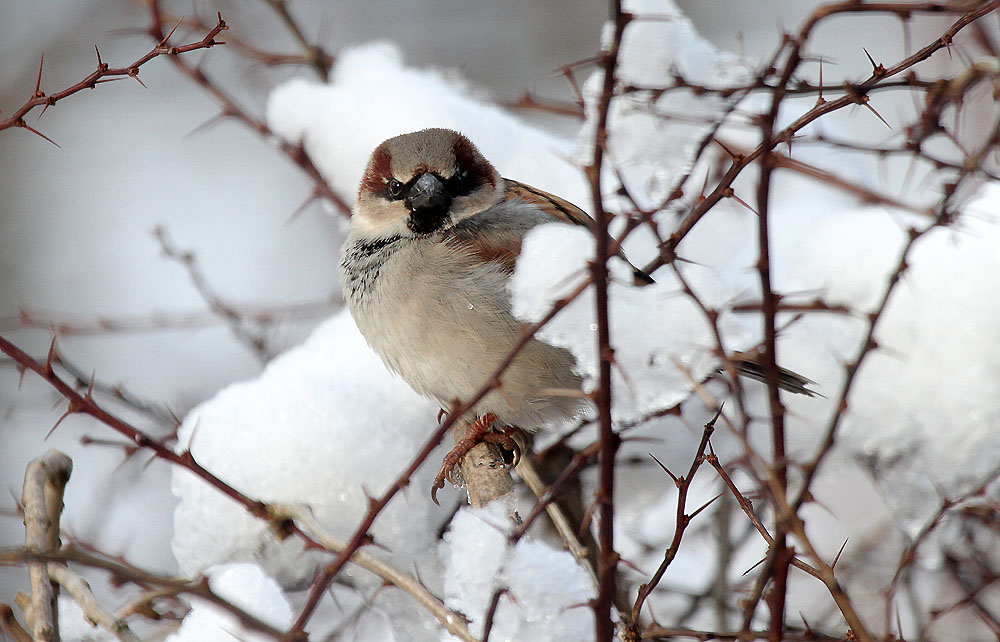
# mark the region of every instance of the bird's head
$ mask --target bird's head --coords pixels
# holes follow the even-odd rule
[[[432,233],[455,224],[496,204],[502,197],[502,179],[497,171],[465,136],[453,130],[434,128],[396,136],[381,143],[373,152],[361,182],[352,224],[372,235],[420,236]]]

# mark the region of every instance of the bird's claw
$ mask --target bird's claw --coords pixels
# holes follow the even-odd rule
[[[522,456],[527,449],[526,433],[518,427],[505,425],[493,426],[497,419],[494,413],[488,413],[469,425],[464,436],[457,442],[455,446],[444,458],[441,468],[435,478],[431,490],[431,497],[435,504],[439,504],[436,495],[437,491],[444,488],[446,480],[457,486],[461,486],[463,482],[459,468],[461,461],[470,450],[480,443],[493,443],[505,452],[504,461],[512,469],[519,464]],[[507,461],[506,453],[511,453],[511,462]]]

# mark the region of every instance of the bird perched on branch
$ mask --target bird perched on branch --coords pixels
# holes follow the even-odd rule
[[[521,324],[512,313],[508,285],[526,233],[540,224],[556,222],[592,227],[593,221],[585,212],[561,198],[502,176],[465,136],[448,129],[427,129],[387,139],[374,150],[363,176],[341,260],[344,291],[349,308],[363,336],[390,369],[399,374],[414,390],[448,410],[458,401],[471,400],[506,358],[520,337]],[[435,483],[435,491],[478,438],[490,438],[491,430],[517,427],[531,430],[581,414],[591,402],[581,391],[582,378],[575,371],[575,359],[569,351],[532,338],[523,345],[492,389],[469,409],[473,419],[468,436],[448,455]],[[649,284],[653,279],[633,267],[636,284]]]

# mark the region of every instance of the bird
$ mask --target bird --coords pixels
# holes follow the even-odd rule
[[[340,259],[343,290],[347,306],[364,338],[389,369],[397,374],[417,393],[432,400],[446,412],[458,402],[469,400],[486,384],[520,338],[522,323],[513,315],[509,284],[526,234],[539,225],[555,222],[593,228],[591,217],[569,201],[515,180],[504,178],[465,135],[449,129],[431,128],[390,137],[374,149],[363,174]],[[593,404],[582,391],[583,379],[576,368],[576,358],[567,350],[531,337],[501,374],[498,384],[469,408],[470,431],[447,456],[432,489],[432,497],[476,440],[490,440],[498,429],[504,436],[492,440],[510,444],[509,429],[535,430],[583,416]],[[654,282],[651,277],[633,266],[634,283],[640,286]],[[803,390],[808,380],[793,379],[794,385]]]

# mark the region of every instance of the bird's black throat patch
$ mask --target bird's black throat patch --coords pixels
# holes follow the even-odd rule
[[[412,211],[407,220],[407,226],[409,230],[416,234],[429,234],[437,231],[441,229],[449,219],[448,209],[443,208],[426,208]]]

